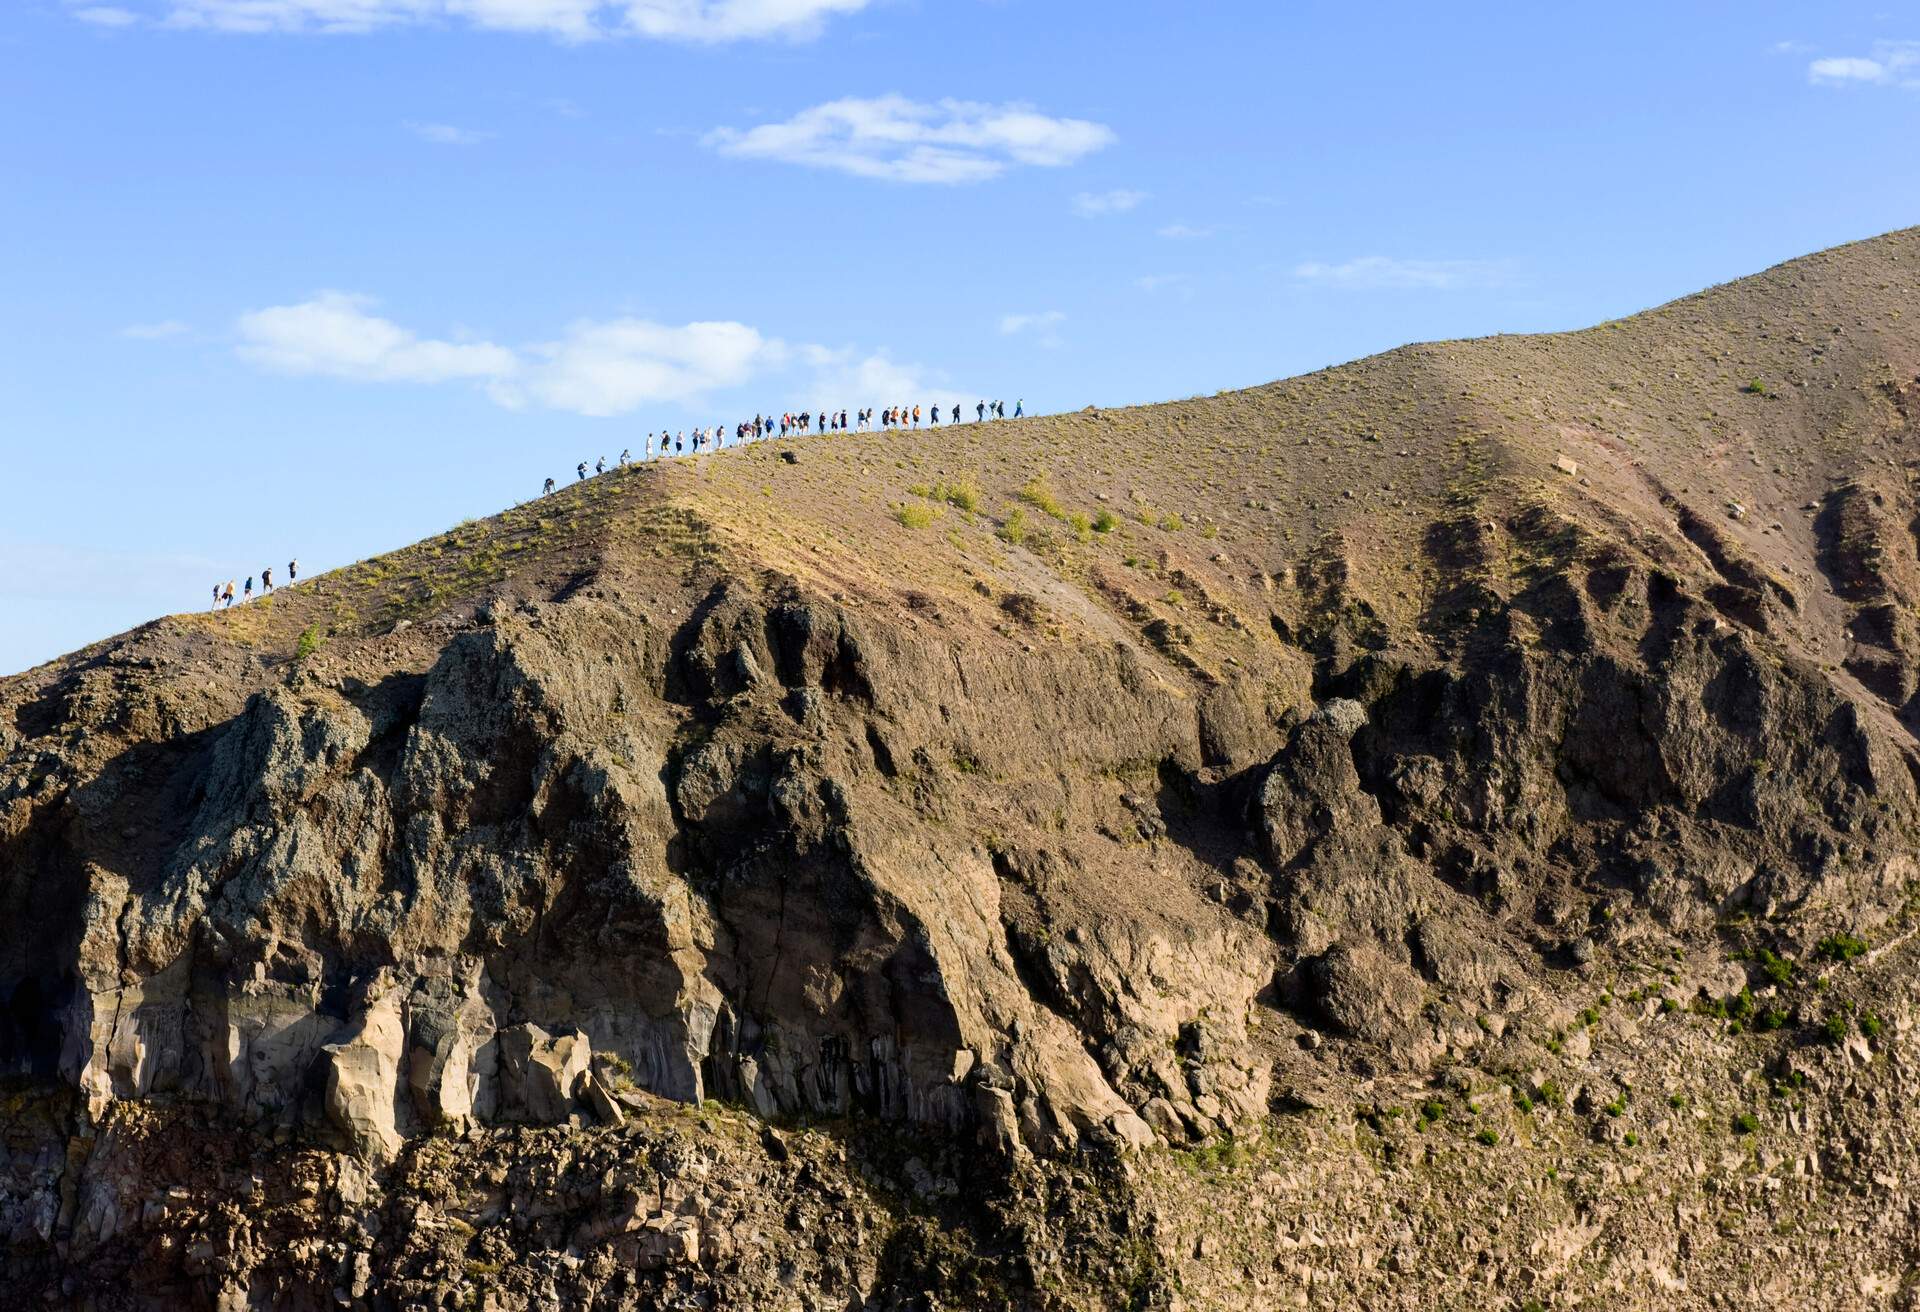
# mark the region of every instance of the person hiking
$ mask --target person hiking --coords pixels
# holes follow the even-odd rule
[[[595,466],[595,471],[596,475],[605,473],[605,459],[603,455],[597,459]]]
[[[576,466],[578,478],[583,481],[587,475],[586,465],[583,460]]]
[[[549,477],[544,480],[542,495],[548,495],[552,494],[555,488],[555,484],[553,478]]]
[[[225,585],[223,597],[225,607],[230,608],[233,603],[235,595],[235,582],[230,579]]]
[[[297,558],[295,559],[290,559],[288,566],[288,585],[291,586],[297,579]]]
[[[976,422],[983,422],[986,406],[984,401],[980,401],[976,406]]]
[[[912,407],[912,426],[917,429],[920,425],[921,417],[921,408],[918,404]]]
[[[619,460],[620,467],[625,468],[630,462],[630,448],[623,448]]]
[[[221,601],[223,585],[217,581],[213,588],[213,594],[212,609],[218,609]]]
[[[242,597],[243,601],[250,600],[254,589],[254,581],[252,576],[248,576],[245,581]]]
[[[1023,400],[1017,399],[1014,417],[1017,419],[1023,417]]]
[[[262,587],[263,595],[273,591],[273,585],[271,577],[271,567],[264,567],[261,573]]]

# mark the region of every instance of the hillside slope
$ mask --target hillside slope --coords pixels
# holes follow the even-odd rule
[[[1912,1305],[1914,1152],[1898,1110],[1916,1089],[1914,901],[1920,801],[1920,501],[1920,228],[1843,247],[1584,333],[1422,345],[1243,392],[1143,408],[783,443],[619,471],[230,612],[169,618],[0,684],[0,1230],[8,1288],[73,1306],[1438,1307]]]

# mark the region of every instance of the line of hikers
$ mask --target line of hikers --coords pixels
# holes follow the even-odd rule
[[[750,420],[731,425],[698,426],[690,430],[649,432],[644,441],[643,458],[648,460],[727,446],[730,432],[733,447],[770,438],[844,431],[874,431],[877,410],[871,407],[855,411],[850,419],[848,410],[788,412],[778,417],[756,415]],[[877,421],[882,429],[921,427],[922,407],[901,405],[878,410]],[[1008,418],[1003,401],[980,400],[975,406],[976,422]],[[944,416],[942,405],[930,406],[930,423],[963,423],[963,408],[956,402]],[[621,469],[633,462],[630,449],[623,449],[614,465]],[[604,474],[609,466],[605,457],[598,458],[591,468],[592,475]],[[583,461],[575,465],[578,480],[589,478],[589,466]],[[1024,401],[1017,399],[1013,419],[1024,417]],[[542,493],[549,494],[555,490],[555,479],[547,478]]]
[[[230,579],[222,583],[216,583],[213,587],[212,609],[231,608],[236,598],[236,582]],[[265,596],[275,590],[272,566],[262,568],[260,573],[261,595]],[[249,575],[245,580],[239,597],[243,602],[252,599],[255,587],[255,578]],[[286,586],[291,586],[297,581],[298,561],[292,558],[287,566]]]

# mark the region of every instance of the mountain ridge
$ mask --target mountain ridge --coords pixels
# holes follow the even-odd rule
[[[10,1097],[0,1214],[9,1277],[98,1307],[473,1304],[1275,1307],[1315,1299],[1410,1307],[1462,1302],[1778,1305],[1788,1274],[1814,1269],[1893,1306],[1920,1238],[1893,1199],[1917,1162],[1889,1108],[1920,1087],[1911,948],[1920,828],[1920,563],[1912,449],[1920,412],[1920,228],[1821,253],[1582,333],[1425,344],[1215,398],[933,430],[808,438],[617,471],[231,611],[170,617],[0,684],[0,1063]]]

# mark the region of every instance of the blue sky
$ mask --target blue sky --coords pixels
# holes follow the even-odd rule
[[[15,670],[208,596],[212,583],[299,555],[305,573],[375,554],[522,499],[578,461],[641,446],[645,433],[791,407],[1005,397],[1042,411],[1152,401],[1262,382],[1418,339],[1572,327],[1617,316],[1814,249],[1920,221],[1920,12],[1881,4],[1375,5],[1185,0],[8,0],[0,20],[0,672]]]

